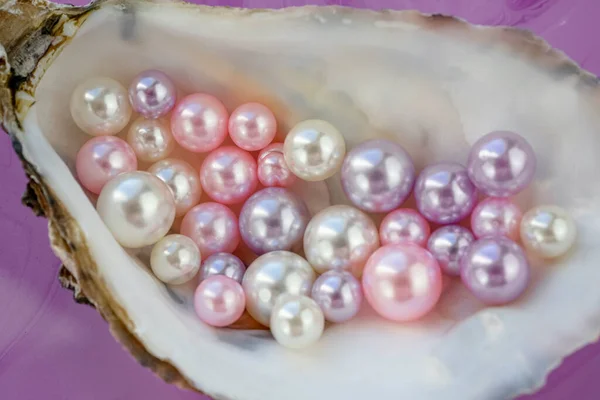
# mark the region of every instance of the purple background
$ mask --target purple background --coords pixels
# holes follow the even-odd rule
[[[181,391],[164,383],[134,361],[110,336],[106,324],[92,308],[75,304],[69,292],[60,288],[56,277],[60,264],[49,249],[46,220],[37,217],[19,203],[26,181],[18,159],[11,149],[8,136],[0,133],[0,168],[2,172],[0,196],[0,398],[10,400],[57,399],[100,400],[152,400],[159,399],[182,400],[207,400],[198,394]],[[600,53],[596,39],[600,34],[600,0],[320,0],[206,0],[198,3],[244,7],[280,7],[309,4],[328,5],[332,4],[366,8],[418,9],[425,12],[452,14],[478,24],[518,26],[532,30],[566,53],[585,68],[598,75],[600,71]],[[600,343],[588,347],[570,357],[551,375],[547,385],[529,400],[558,400],[572,397],[580,400],[597,399],[600,388],[600,380],[595,378],[600,372]]]

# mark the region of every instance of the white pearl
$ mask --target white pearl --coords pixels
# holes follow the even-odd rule
[[[70,106],[72,118],[79,128],[88,134],[95,136],[108,135],[113,135],[118,133],[125,128],[129,121],[132,113],[132,109],[128,99],[128,93],[124,86],[113,79],[104,77],[93,77],[83,82],[76,87],[71,97]]]
[[[150,260],[151,268],[156,277],[165,283],[177,285],[182,284],[192,279],[199,270],[201,259],[200,252],[195,242],[186,236],[177,234],[172,234],[166,236],[155,244],[152,250]]]
[[[324,328],[324,317],[323,313],[315,301],[310,298],[304,296],[287,294],[280,297],[273,310],[271,318],[271,332],[278,343],[288,348],[295,349],[305,348],[317,342],[322,335]]]
[[[176,216],[181,216],[188,212],[193,207],[199,203],[202,194],[202,190],[198,173],[190,164],[182,160],[171,158],[159,161],[148,168],[148,172],[156,176],[168,185],[174,197],[176,206]]]
[[[135,171],[120,174],[106,184],[99,195],[96,207],[98,213],[105,224],[119,243],[125,247],[132,248],[138,248],[153,244],[162,238],[170,229],[175,217],[175,204],[173,196],[168,186],[158,178],[147,172]]]
[[[526,248],[543,258],[552,258],[560,256],[566,253],[572,246],[576,239],[576,226],[572,217],[563,209],[557,206],[537,206],[529,211],[522,217],[520,228],[520,233],[523,244]]]
[[[150,162],[155,162],[163,159],[170,155],[175,148],[176,143],[170,132],[170,128],[167,122],[161,119],[148,119],[141,117],[133,122],[129,128],[127,139],[128,143],[130,144],[139,160]]]
[[[284,144],[284,158],[290,170],[297,176],[306,181],[321,181],[333,176],[341,167],[346,150],[344,139],[340,132],[328,122],[320,120],[306,120],[293,127],[286,137]]]

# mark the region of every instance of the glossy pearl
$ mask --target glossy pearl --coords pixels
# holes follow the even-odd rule
[[[449,225],[441,227],[432,233],[428,241],[427,247],[430,252],[438,262],[442,271],[451,276],[460,276],[460,262],[462,258],[466,253],[468,248],[475,240],[473,234],[466,228],[456,225]]]
[[[430,228],[428,223],[417,211],[410,209],[397,209],[386,216],[381,223],[379,230],[381,245],[405,243],[413,243],[424,247],[430,234]]]
[[[542,258],[554,258],[565,254],[573,245],[576,239],[577,231],[575,222],[571,216],[563,209],[556,206],[544,205],[533,208],[526,213],[521,221],[520,230],[520,235],[524,246],[529,250],[535,253]]]
[[[197,316],[204,322],[209,325],[216,327],[223,327],[231,325],[241,317],[244,311],[245,305],[245,294],[240,284],[234,280],[222,275],[216,275],[208,278],[200,283],[194,294],[194,306]]]
[[[246,103],[235,109],[231,115],[229,121],[229,133],[234,143],[239,147],[248,151],[254,151],[263,149],[273,141],[277,131],[277,123],[275,117],[270,109],[259,103]]]
[[[247,309],[251,316],[260,323],[266,326],[270,325],[271,314],[276,301],[283,294],[291,294],[309,296],[315,277],[315,273],[308,262],[297,254],[286,251],[275,251],[263,255],[256,259],[249,267],[244,276],[242,284],[247,300]]]
[[[147,118],[157,118],[166,114],[172,109],[176,101],[176,88],[169,76],[162,72],[157,70],[148,70],[141,73],[134,78],[129,89],[129,96],[133,109],[140,114]]]
[[[504,198],[487,198],[478,204],[473,211],[471,217],[471,227],[473,232],[476,237],[481,238],[487,236],[505,236],[514,241],[518,239],[520,222],[522,218],[522,213],[519,207],[515,203],[508,199]]]
[[[377,313],[390,320],[403,322],[419,319],[432,310],[440,298],[442,289],[442,277],[440,269],[436,260],[429,252],[413,244],[397,244],[380,247],[369,259],[365,267],[362,280],[365,298]]]
[[[430,221],[441,224],[449,224],[457,222],[468,216],[475,206],[477,201],[477,190],[470,180],[466,170],[463,166],[457,163],[440,163],[426,167],[419,176],[416,182],[414,190],[417,206],[421,214]]]
[[[340,168],[346,151],[345,142],[340,132],[328,122],[320,120],[306,120],[293,127],[286,137],[284,144],[284,155],[286,163],[292,172],[301,179],[308,181],[322,181],[334,175]]]
[[[90,139],[84,144],[78,152],[76,158],[76,170],[77,176],[81,184],[92,193],[99,194],[103,187],[108,181],[121,173],[135,171],[137,168],[137,160],[133,151],[129,145],[124,141],[116,137],[108,136],[103,136]]]
[[[210,95],[204,94],[191,94],[181,100],[175,107],[171,116],[171,129],[174,137],[181,147],[193,152],[207,152],[215,149],[221,145],[227,136],[227,131],[228,113],[224,105],[216,98]]]
[[[341,323],[350,320],[359,312],[362,302],[363,297],[360,283],[353,275],[346,271],[331,270],[318,277],[313,286],[312,293],[312,297],[322,310],[326,320],[336,323]]]
[[[285,347],[292,349],[300,349],[308,347],[316,343],[322,335],[324,328],[324,317],[323,313],[315,301],[305,296],[291,295],[283,295],[273,310],[273,314],[271,318],[271,331],[276,341]]]
[[[296,180],[296,176],[294,175],[286,164],[283,152],[283,143],[273,143],[262,150],[258,156],[257,167],[257,173],[259,181],[263,186],[270,187],[290,187]]]
[[[243,240],[250,249],[258,255],[277,250],[289,250],[302,239],[309,220],[309,212],[304,202],[293,193],[286,189],[280,188],[266,188],[252,195],[245,203],[241,211],[239,218],[240,233]]]
[[[200,268],[201,256],[199,249],[191,239],[183,235],[172,234],[164,237],[155,244],[151,252],[150,263],[151,268],[156,277],[164,283],[176,285],[185,283],[193,278]]]
[[[386,140],[371,140],[359,144],[349,152],[344,161],[341,172],[341,180],[344,191],[349,199],[356,207],[369,212],[388,212],[400,206],[409,195],[415,181],[415,168],[409,155],[399,144]]]
[[[506,131],[496,131],[488,134],[479,139],[473,146],[469,154],[468,167],[469,176],[477,188],[489,196],[506,197],[513,195],[521,191],[530,183],[534,176],[536,168],[536,157],[530,144],[521,136],[515,133]]]
[[[176,215],[179,216],[183,215],[199,202],[202,191],[197,171],[191,165],[184,161],[177,159],[166,159],[153,164],[147,171],[156,176],[168,185],[174,197],[176,206]]]
[[[326,208],[314,216],[307,226],[304,237],[304,250],[308,261],[318,273],[323,273],[331,269],[346,270],[358,278],[361,274],[365,263],[369,257],[379,246],[379,237],[377,229],[372,220],[363,212],[353,207],[344,205],[337,205]]]
[[[215,253],[203,261],[201,266],[199,275],[200,281],[216,275],[223,275],[236,281],[241,283],[246,269],[244,263],[235,255],[228,253]]]
[[[94,77],[86,80],[78,85],[71,96],[70,109],[72,117],[77,126],[86,133],[93,136],[114,135],[124,129],[129,122],[132,112],[131,107],[128,100],[127,91],[121,84],[113,79],[104,77]]]
[[[98,214],[118,242],[126,248],[139,248],[153,244],[166,235],[173,223],[175,216],[175,203],[172,195],[167,185],[155,176],[147,172],[135,171],[120,174],[106,184],[99,195],[96,206]]]
[[[127,140],[140,160],[148,162],[156,162],[169,156],[175,148],[175,141],[171,134],[169,125],[166,121],[159,119],[148,119],[141,117],[132,122],[128,132]]]
[[[477,298],[489,305],[502,305],[517,299],[525,290],[530,280],[530,267],[523,251],[515,242],[503,237],[491,237],[481,239],[472,244],[461,261],[461,273],[462,281]]]
[[[191,209],[184,217],[182,221],[180,230],[181,234],[188,236],[197,244],[203,257],[208,257],[213,254],[222,252],[231,253],[237,248],[240,238],[238,226],[238,221],[234,213],[228,208],[221,204],[208,202],[200,204]]]

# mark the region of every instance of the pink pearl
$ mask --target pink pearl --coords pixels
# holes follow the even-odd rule
[[[421,246],[425,245],[430,234],[430,228],[428,222],[417,211],[410,209],[398,209],[388,214],[382,222],[379,230],[381,245],[405,243],[413,243]]]
[[[215,253],[223,252],[232,253],[238,246],[240,239],[238,221],[235,215],[228,207],[218,203],[206,202],[198,205],[191,209],[184,217],[181,224],[180,233],[189,237],[197,244],[200,250],[202,258],[205,259]]]
[[[142,72],[133,79],[129,89],[129,96],[133,109],[142,115],[147,118],[157,118],[166,114],[173,108],[176,100],[176,88],[169,76],[162,72],[157,70],[148,70]]]
[[[479,203],[474,210],[471,217],[471,225],[474,235],[478,238],[486,236],[505,236],[512,240],[516,240],[519,236],[520,222],[522,218],[522,212],[518,206],[508,198],[488,198]]]
[[[277,124],[275,117],[271,111],[265,106],[259,103],[247,103],[238,107],[231,115],[229,121],[229,133],[234,143],[239,147],[248,151],[254,151],[262,149],[272,142],[276,134]]]
[[[241,285],[232,279],[222,275],[216,275],[203,280],[196,290],[194,296],[194,305],[196,313],[201,320],[209,325],[217,327],[224,327],[232,324],[238,320],[244,312],[245,306],[245,295]]]
[[[213,150],[221,145],[227,136],[227,129],[228,113],[224,105],[216,97],[206,94],[192,94],[183,98],[174,108],[171,118],[171,125],[172,133],[176,141],[184,148],[193,152],[207,152]]]
[[[257,172],[258,178],[261,184],[267,187],[289,187],[296,181],[296,177],[290,170],[285,161],[283,150],[283,143],[273,143],[262,150],[258,157],[258,168]]]
[[[137,170],[137,160],[134,152],[130,146],[122,139],[112,136],[100,136],[89,140],[83,145],[77,154],[76,161],[76,170],[77,176],[81,184],[92,193],[99,194],[104,185],[111,179],[121,173],[126,172],[131,172]]]
[[[379,248],[368,260],[364,270],[362,279],[365,298],[377,313],[386,318],[395,321],[411,321],[420,318],[433,309],[440,297],[442,289],[442,276],[440,268],[434,257],[427,251],[413,244],[395,244]]]
[[[257,174],[257,166],[256,162],[248,152],[233,146],[226,146],[215,150],[206,157],[200,169],[200,178],[203,189],[213,200],[225,204],[234,204],[239,203],[245,200],[253,193],[256,188],[258,183]]]

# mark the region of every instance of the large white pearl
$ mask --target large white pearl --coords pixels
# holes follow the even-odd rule
[[[166,236],[157,242],[154,246],[151,253],[150,262],[151,268],[156,277],[165,283],[177,285],[182,284],[192,279],[196,274],[200,268],[201,256],[198,248],[194,241],[186,236],[177,234],[172,234]]]
[[[278,298],[283,294],[292,294],[309,296],[315,277],[315,273],[308,262],[297,254],[287,251],[275,251],[263,255],[258,258],[250,265],[245,274],[242,283],[247,301],[246,307],[252,317],[265,326],[269,326],[272,310]]]
[[[328,122],[320,120],[306,120],[293,127],[286,137],[284,144],[284,158],[290,170],[297,176],[306,181],[321,181],[333,176],[341,167],[346,150],[344,139],[338,130]]]
[[[275,306],[271,318],[271,332],[278,343],[288,348],[295,349],[305,348],[317,342],[322,335],[324,328],[324,316],[322,311],[314,300],[304,296],[287,294],[280,297]]]
[[[566,253],[572,246],[576,239],[576,226],[572,217],[563,209],[557,206],[546,205],[536,207],[528,211],[522,218],[520,228],[520,233],[523,244],[526,248],[543,258],[552,258],[560,256]]]
[[[132,113],[132,109],[128,99],[128,93],[124,86],[115,80],[110,78],[102,77],[93,77],[83,82],[77,86],[71,96],[70,107],[72,118],[79,128],[88,134],[95,136],[116,134],[123,130],[129,122]]]
[[[106,184],[99,195],[96,207],[101,218],[118,242],[125,247],[132,248],[138,248],[153,244],[162,238],[170,229],[175,217],[175,204],[173,196],[168,186],[158,178],[147,172],[136,171],[120,174]]]

